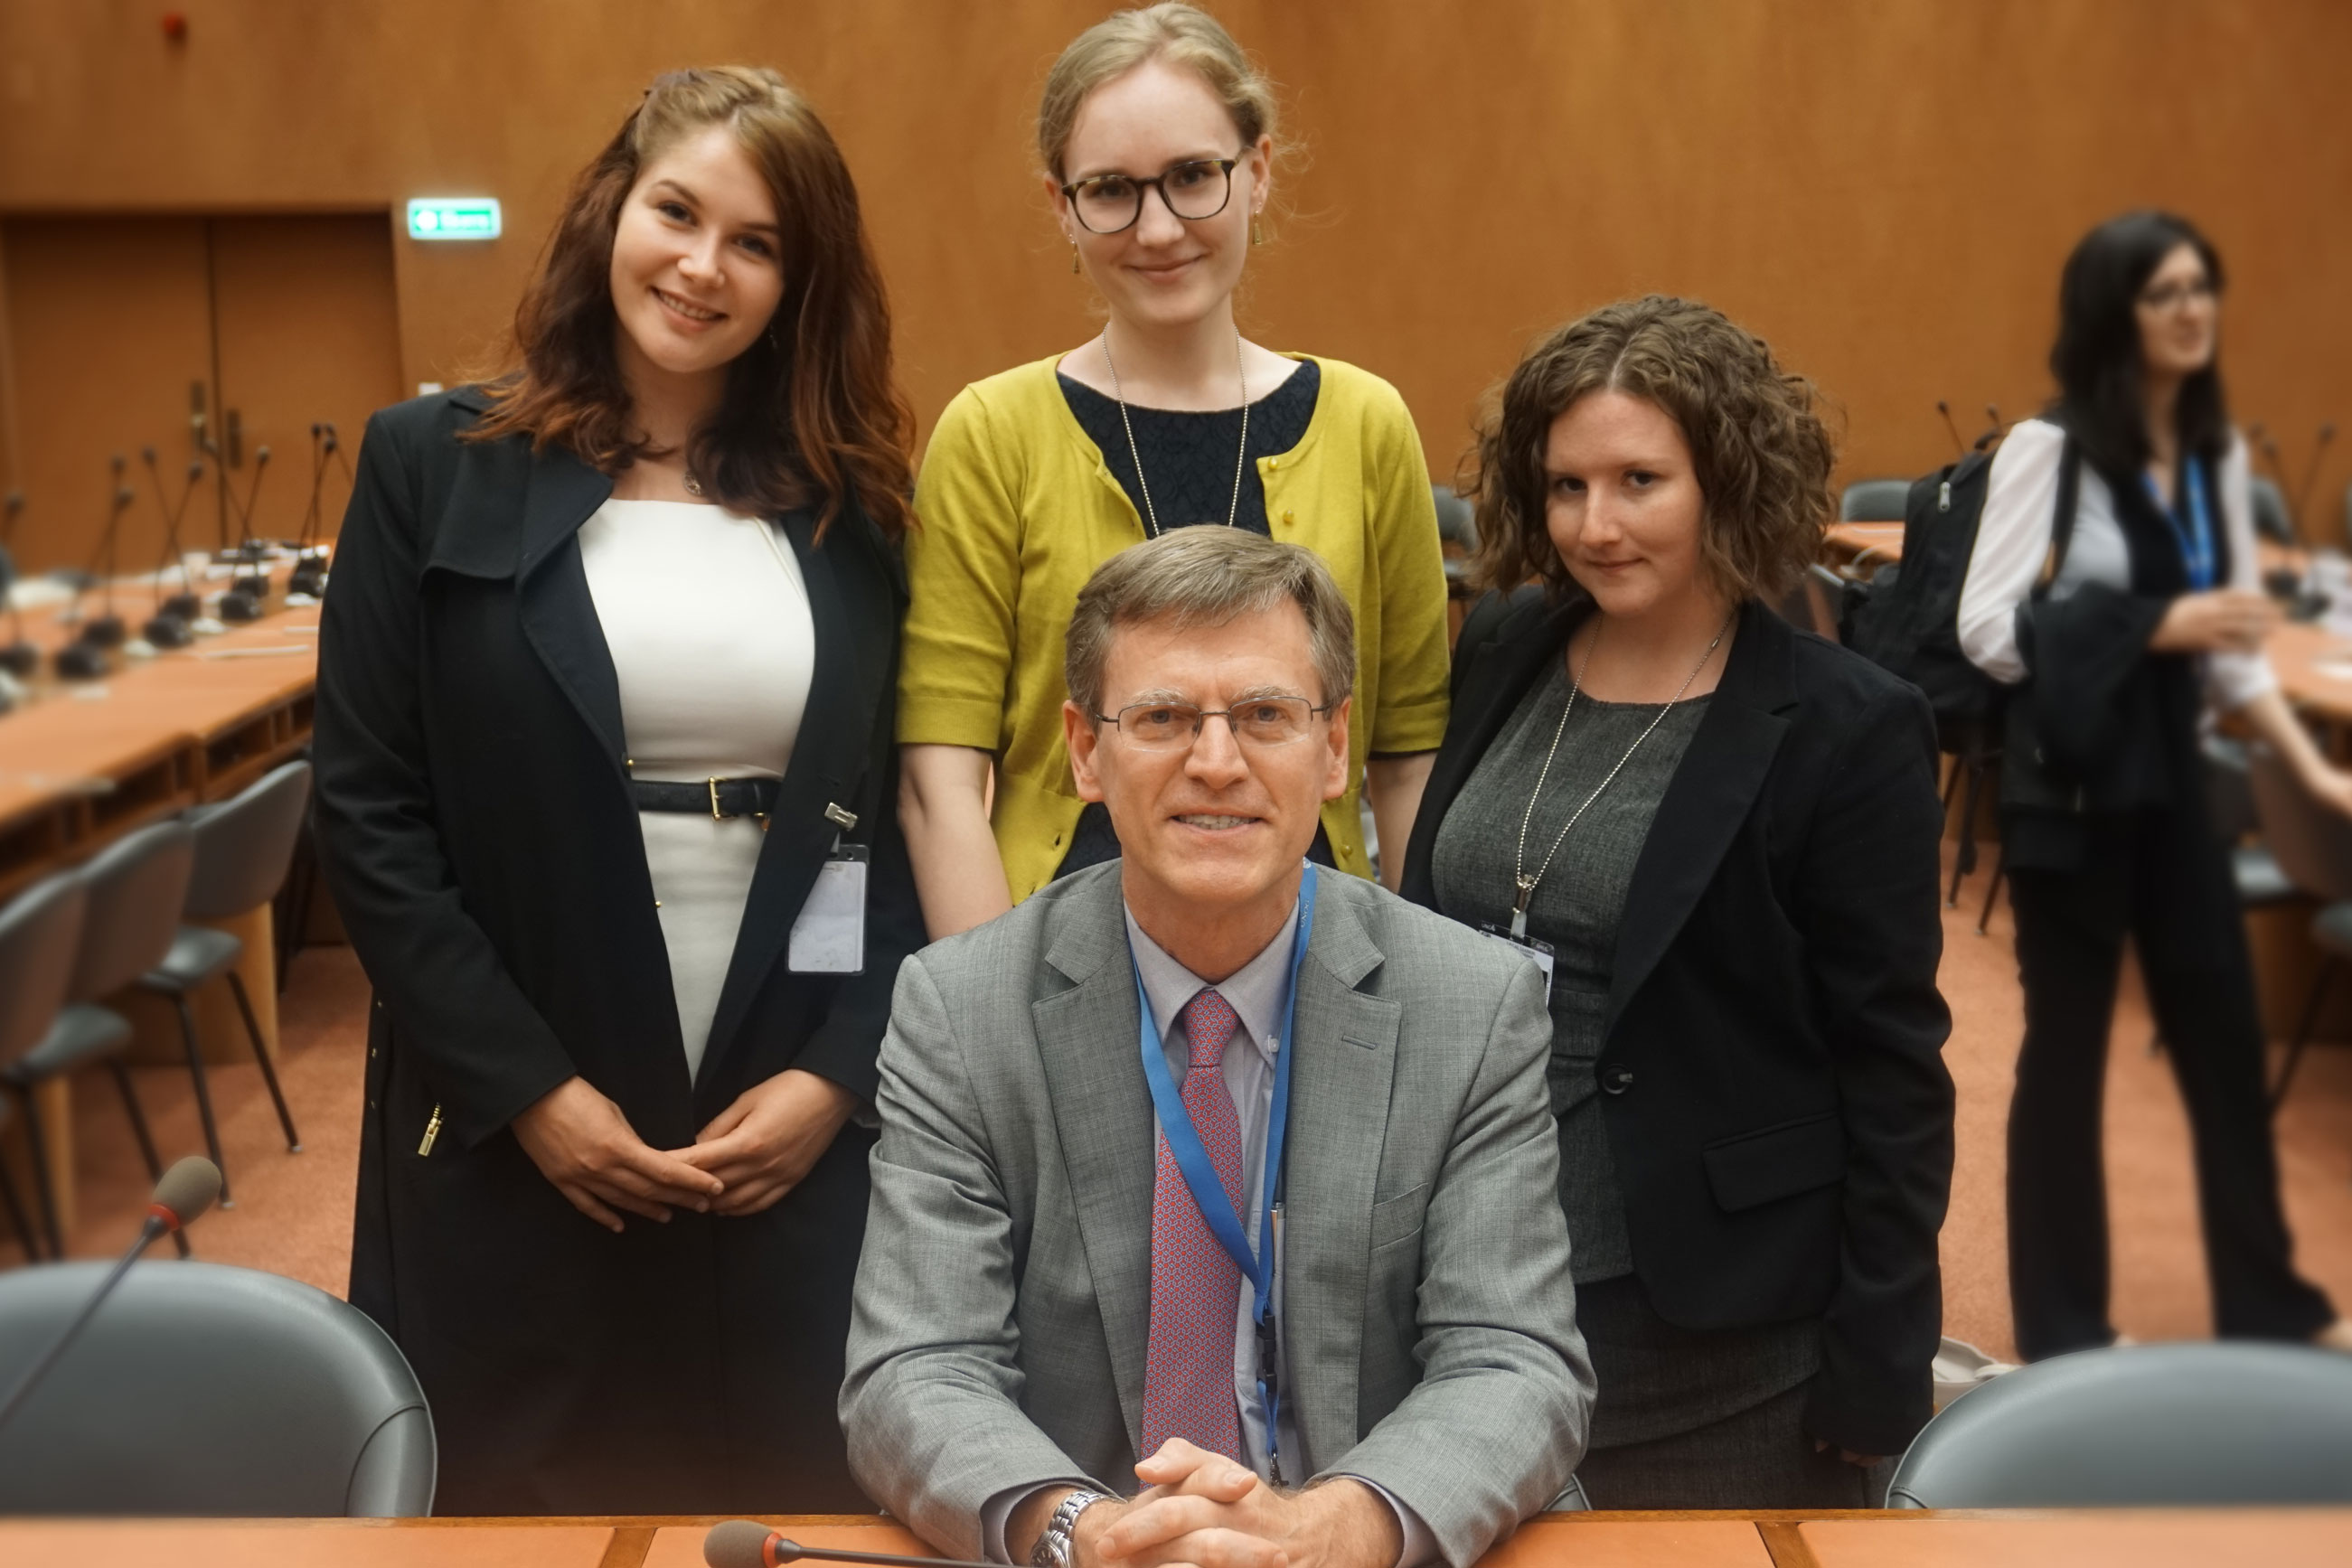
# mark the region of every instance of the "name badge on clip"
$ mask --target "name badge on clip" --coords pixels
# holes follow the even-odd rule
[[[1490,938],[1512,946],[1532,957],[1542,973],[1545,988],[1545,998],[1548,1005],[1554,974],[1555,950],[1551,945],[1520,932],[1517,933],[1495,923],[1485,923],[1480,927],[1481,933]]]
[[[856,975],[864,971],[866,893],[870,857],[866,846],[844,843],[836,837],[835,846],[821,868],[790,933],[787,967],[792,973]],[[855,825],[856,817],[836,805],[829,807],[825,816],[846,829]]]

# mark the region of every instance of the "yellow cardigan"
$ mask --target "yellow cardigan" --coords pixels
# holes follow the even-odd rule
[[[969,384],[944,410],[921,464],[915,504],[919,521],[905,543],[912,598],[904,630],[897,724],[901,744],[953,744],[995,753],[999,765],[992,825],[1015,903],[1046,884],[1061,863],[1081,811],[1063,741],[1065,633],[1083,584],[1101,561],[1147,537],[1139,514],[1068,407],[1056,378],[1057,355]],[[1318,358],[1322,383],[1307,433],[1290,452],[1257,460],[1273,537],[1311,547],[1329,567],[1357,614],[1358,673],[1350,735],[1352,782],[1345,797],[1325,804],[1321,820],[1339,866],[1368,874],[1358,800],[1367,755],[1434,750],[1442,742],[1449,706],[1445,588],[1432,494],[1417,432],[1401,396],[1385,381],[1341,361]]]

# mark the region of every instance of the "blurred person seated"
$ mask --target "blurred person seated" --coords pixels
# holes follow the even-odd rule
[[[1309,550],[1241,530],[1198,528],[1130,548],[1094,572],[1067,634],[1066,731],[1080,795],[1107,805],[1126,855],[1058,881],[1003,916],[924,950],[902,970],[882,1055],[881,1134],[841,1408],[856,1473],[871,1496],[948,1552],[1085,1568],[1129,1560],[1265,1568],[1470,1562],[1562,1490],[1581,1451],[1592,1390],[1574,1309],[1543,1075],[1549,1034],[1534,964],[1360,880],[1307,863],[1321,806],[1348,787],[1353,617],[1328,570]]]

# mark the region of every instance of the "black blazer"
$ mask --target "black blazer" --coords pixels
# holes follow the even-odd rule
[[[1744,607],[1720,685],[1659,807],[1634,872],[1621,922],[1599,1082],[1638,1276],[1655,1311],[1675,1325],[1704,1330],[1825,1314],[1824,1365],[1809,1398],[1808,1430],[1860,1453],[1898,1453],[1931,1413],[1930,1364],[1941,1330],[1937,1243],[1953,1163],[1953,1088],[1940,1055],[1950,1018],[1935,983],[1941,942],[1936,742],[1928,706],[1916,689],[1752,602]],[[1406,854],[1403,894],[1435,909],[1431,859],[1440,823],[1481,757],[1531,685],[1559,658],[1588,602],[1555,607],[1529,590],[1482,601],[1465,624],[1455,653],[1452,716]]]
[[[322,616],[315,748],[319,830],[328,878],[374,992],[351,1298],[396,1338],[423,1379],[441,1433],[445,1511],[527,1512],[764,1506],[782,1498],[855,1505],[832,1416],[865,1205],[867,1134],[849,1127],[801,1186],[763,1215],[629,1223],[614,1237],[581,1217],[538,1172],[508,1129],[513,1115],[575,1072],[618,1103],[639,1135],[656,1147],[679,1147],[747,1087],[792,1066],[813,1071],[870,1100],[898,962],[924,938],[895,810],[894,691],[903,582],[894,551],[853,507],[816,542],[810,512],[779,520],[801,564],[815,625],[815,665],[804,716],[762,850],[698,1078],[688,1075],[664,944],[626,771],[618,682],[588,589],[575,534],[611,494],[609,479],[562,450],[457,440],[486,405],[467,389],[383,410],[369,422]],[[835,838],[830,808],[850,812],[871,857],[866,970],[854,978],[789,974],[788,931]],[[800,1433],[830,1448],[780,1454]],[[420,1149],[436,1106],[441,1124],[429,1155]]]

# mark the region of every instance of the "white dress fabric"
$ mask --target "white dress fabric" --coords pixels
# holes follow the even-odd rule
[[[579,540],[591,596],[615,669],[633,778],[699,783],[712,778],[782,778],[791,758],[813,677],[815,637],[805,586],[790,543],[772,524],[703,504],[613,499],[582,527]],[[641,811],[638,818],[667,953],[689,1076],[699,1070],[763,840],[757,819]]]
[[[2028,674],[2015,631],[2015,612],[2040,576],[2052,541],[2064,435],[2057,424],[2031,418],[2015,425],[1995,453],[1970,563],[1958,610],[1957,634],[1964,655],[1995,680],[2013,685]],[[2130,554],[2112,492],[2103,477],[2085,464],[2081,469],[2074,531],[2050,597],[2062,601],[2088,582],[2128,591],[2131,582]],[[2250,459],[2246,442],[2234,433],[2217,477],[2231,570],[2227,587],[2261,592],[2261,566],[2252,522]],[[2209,699],[2222,711],[2235,710],[2277,685],[2265,653],[2211,653],[2200,658]]]

